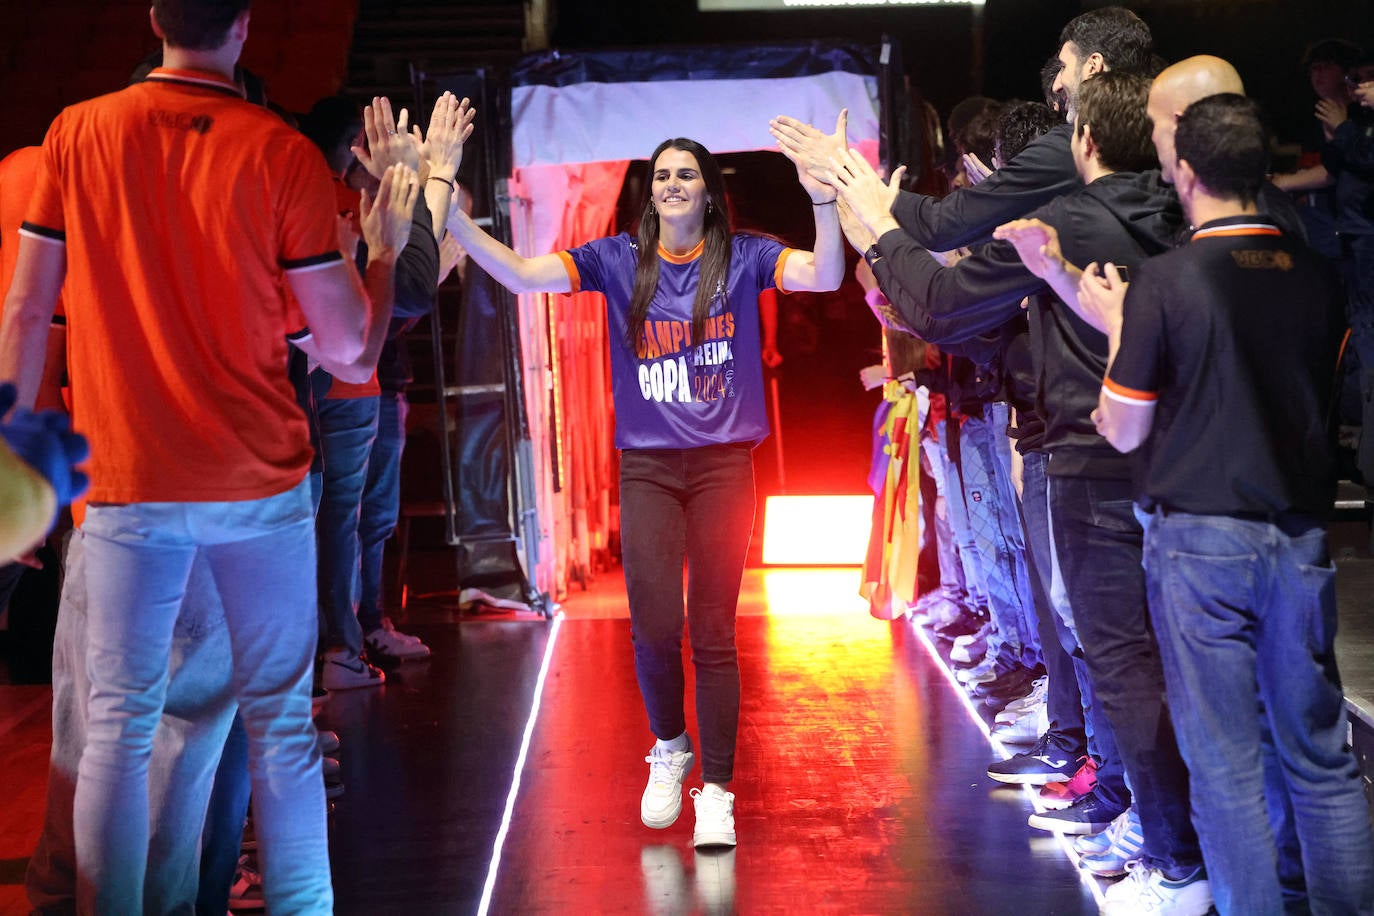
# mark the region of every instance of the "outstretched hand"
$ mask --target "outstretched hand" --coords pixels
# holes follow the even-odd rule
[[[989,176],[995,170],[983,162],[975,153],[966,153],[962,158],[966,177],[970,186],[976,186]]]
[[[827,135],[811,125],[790,117],[781,115],[770,121],[769,132],[776,140],[780,149],[797,167],[801,181],[816,202],[836,199],[832,189],[823,199],[813,192],[813,186],[833,186],[831,160],[847,150],[847,109],[842,109],[837,117],[835,133]]]
[[[361,226],[370,259],[398,254],[408,242],[414,207],[419,193],[419,179],[415,170],[405,165],[391,165],[382,173],[375,196],[364,190],[361,202]]]
[[[897,197],[906,166],[897,167],[887,184],[857,150],[843,150],[840,155],[831,160],[834,182],[840,198],[876,238],[896,225],[890,210]]]
[[[428,164],[429,175],[448,181],[453,181],[461,162],[463,146],[474,130],[473,123],[476,112],[467,97],[460,101],[450,92],[444,92],[435,104],[426,133],[422,138],[418,127],[412,128],[413,138],[418,147],[420,159]]]
[[[1056,228],[1038,219],[1018,219],[999,226],[993,231],[993,238],[1010,242],[1015,248],[1022,261],[1030,272],[1041,279],[1049,280],[1052,275],[1064,270],[1064,261]]]
[[[420,139],[408,130],[409,115],[407,109],[402,109],[398,118],[394,119],[390,100],[385,97],[375,97],[370,105],[364,107],[363,111],[365,144],[350,147],[360,164],[375,178],[380,179],[388,167],[395,164],[402,164],[418,172],[420,161]]]

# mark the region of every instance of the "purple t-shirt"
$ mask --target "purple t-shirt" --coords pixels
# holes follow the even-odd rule
[[[713,300],[701,342],[691,342],[692,309],[696,291],[700,257],[679,264],[661,257],[659,281],[636,352],[627,343],[627,321],[638,255],[638,242],[625,234],[599,239],[566,252],[575,271],[573,291],[596,291],[606,295],[616,429],[615,444],[619,449],[680,449],[727,443],[758,443],[770,433],[763,388],[758,295],[775,286],[788,249],[775,240],[748,234],[734,234],[725,294]]]

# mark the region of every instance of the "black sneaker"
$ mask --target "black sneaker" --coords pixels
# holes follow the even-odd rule
[[[1104,830],[1124,811],[1124,807],[1106,802],[1093,790],[1063,810],[1052,810],[1033,814],[1027,819],[1030,827],[1059,833],[1083,835],[1099,833]]]
[[[977,633],[985,623],[988,618],[975,611],[966,611],[950,622],[935,626],[933,632],[939,638],[951,642],[961,636]]]
[[[1052,782],[1067,782],[1079,768],[1081,761],[1051,745],[1051,733],[1046,733],[1027,751],[993,763],[987,769],[987,775],[997,781],[1010,784],[1040,786]]]
[[[1016,667],[997,675],[993,680],[977,684],[971,690],[972,696],[983,700],[985,705],[995,711],[999,711],[1012,701],[1026,695],[1033,689],[1034,680],[1045,673],[1043,669],[1032,669]]]

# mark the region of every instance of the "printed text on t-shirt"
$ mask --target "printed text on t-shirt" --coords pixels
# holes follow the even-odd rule
[[[675,321],[646,321],[644,332],[637,343],[638,379],[644,400],[658,403],[711,401],[734,396],[734,370],[731,343],[735,330],[734,313],[728,312],[710,318],[705,322],[703,343],[692,348],[691,322]]]

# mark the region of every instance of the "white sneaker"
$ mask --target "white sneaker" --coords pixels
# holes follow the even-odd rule
[[[656,743],[645,760],[650,766],[648,781],[641,799],[641,819],[645,826],[655,829],[664,829],[673,824],[679,815],[682,805],[682,784],[694,761],[694,755],[691,750],[676,752],[665,750]]]
[[[1032,681],[1032,691],[1025,696],[1011,701],[996,718],[1001,721],[1004,715],[1012,719],[1021,712],[1039,706],[1043,706],[1047,700],[1048,676],[1043,676]]]
[[[1004,744],[1027,745],[1034,744],[1047,729],[1041,727],[1041,716],[1037,710],[1024,711],[1019,715],[1006,718],[999,716],[989,735]]]
[[[974,665],[986,655],[988,637],[992,631],[991,623],[986,623],[977,632],[957,637],[954,642],[950,654],[951,661],[963,665]]]
[[[385,683],[385,673],[371,665],[346,649],[333,649],[324,654],[322,681],[326,690],[339,690],[375,686],[379,686]]]
[[[365,636],[364,641],[369,652],[403,661],[427,657],[431,654],[431,650],[418,638],[396,630],[389,619],[384,619],[382,627]]]
[[[1141,860],[1127,863],[1126,877],[1106,890],[1100,913],[1105,916],[1204,916],[1212,907],[1213,899],[1205,872],[1201,866],[1189,877],[1175,881],[1167,879],[1161,869],[1146,866]]]
[[[695,804],[696,823],[692,842],[696,847],[715,846],[736,846],[736,835],[733,814],[734,795],[715,784],[708,784],[702,789],[693,788],[690,792]]]

